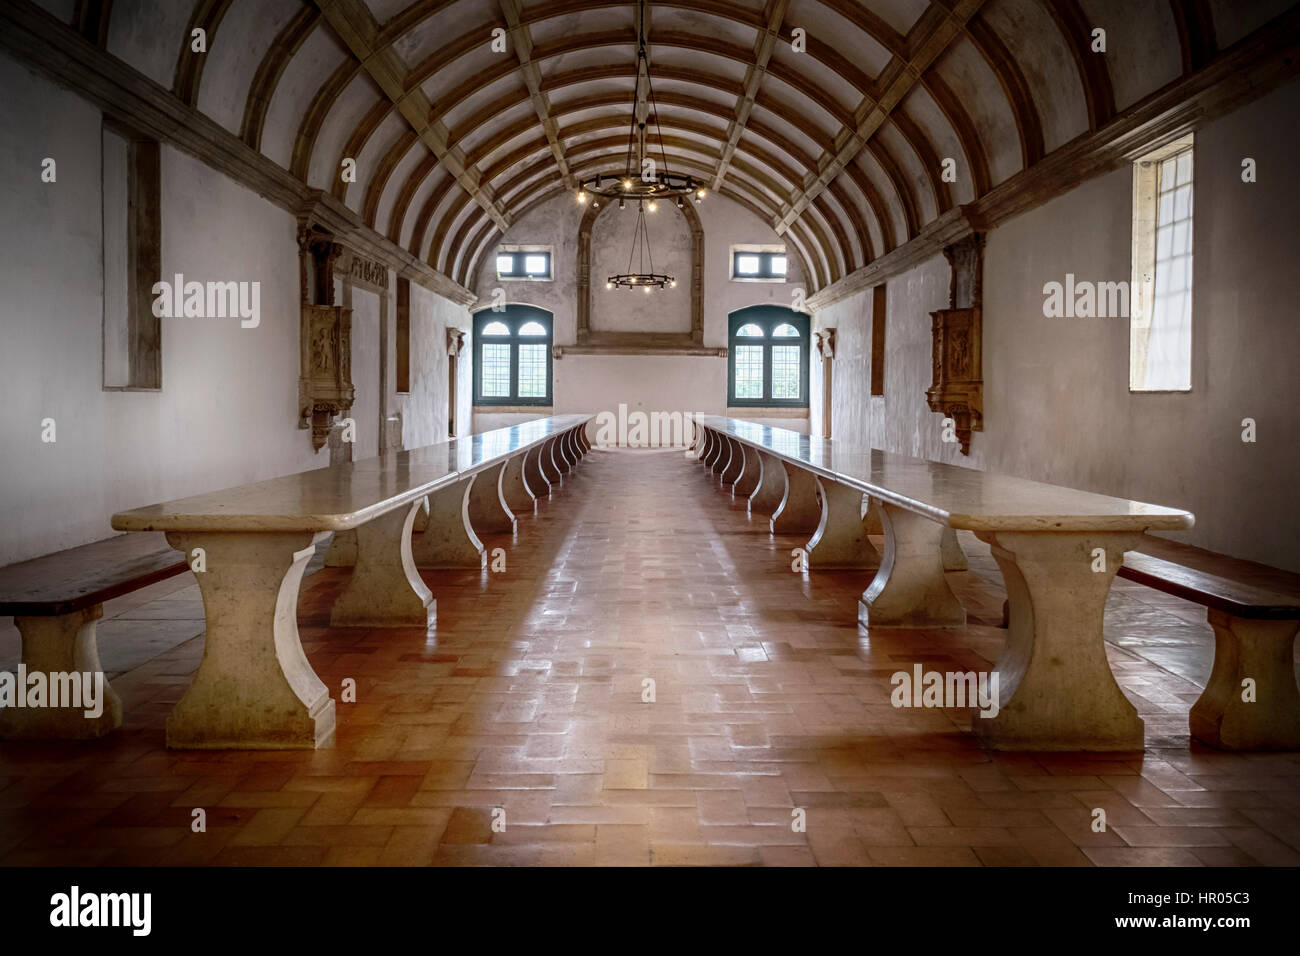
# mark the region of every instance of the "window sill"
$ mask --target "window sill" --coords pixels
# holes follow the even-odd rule
[[[805,419],[810,417],[810,408],[806,406],[728,406],[726,410],[726,417],[743,418],[747,416],[755,416],[769,418]]]
[[[553,405],[473,405],[472,412],[476,414],[544,414],[549,415],[553,410]]]

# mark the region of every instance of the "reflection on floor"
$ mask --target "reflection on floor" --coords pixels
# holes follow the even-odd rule
[[[971,711],[892,708],[890,675],[899,670],[987,670],[1001,647],[1002,580],[984,545],[963,534],[971,570],[950,576],[971,617],[965,631],[865,631],[854,623],[865,572],[790,572],[792,539],[776,539],[680,453],[594,452],[534,516],[521,518],[517,541],[487,536],[485,545],[508,549],[505,573],[427,572],[439,606],[435,631],[329,628],[327,614],[347,571],[322,569],[305,581],[298,619],[309,658],[336,698],[346,677],[357,680],[358,702],[339,704],[336,746],[316,752],[169,752],[163,746],[163,724],[202,655],[202,607],[190,578],[178,578],[112,603],[101,626],[101,653],[125,705],[126,727],[111,738],[86,744],[0,744],[0,864],[587,864],[1300,865],[1300,754],[1226,754],[1188,743],[1187,712],[1209,673],[1213,647],[1203,608],[1118,580],[1107,613],[1108,654],[1121,685],[1147,721],[1145,754],[998,754],[981,750],[969,733]],[[15,633],[0,634],[0,669],[16,662]],[[207,833],[190,832],[193,809],[206,809]],[[1107,831],[1091,831],[1095,808],[1106,809]],[[806,831],[791,827],[798,808],[805,810]]]

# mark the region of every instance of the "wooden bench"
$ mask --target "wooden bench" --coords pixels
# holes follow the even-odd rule
[[[736,443],[743,447],[737,477],[743,475],[753,449],[763,474],[754,495],[771,502],[786,483],[771,527],[780,534],[777,518],[798,493],[797,510],[818,515],[817,533],[809,544],[814,550],[828,534],[840,542],[864,535],[859,507],[840,505],[827,493],[814,513],[809,485],[826,489],[825,478],[878,500],[886,544],[879,568],[859,604],[859,619],[872,627],[936,628],[965,625],[965,612],[944,577],[943,540],[946,530],[970,530],[990,546],[1007,585],[1010,614],[1007,642],[996,667],[1000,680],[998,714],[974,721],[973,730],[996,750],[1141,750],[1144,724],[1113,678],[1106,657],[1101,623],[1109,587],[1124,558],[1147,530],[1180,530],[1190,527],[1194,517],[1188,512],[829,441],[735,419],[705,416],[699,422],[704,431],[703,460],[715,469],[725,451],[734,463]]]
[[[1126,555],[1119,576],[1206,607],[1215,638],[1214,664],[1206,688],[1189,712],[1191,736],[1211,746],[1229,750],[1300,750],[1300,697],[1294,665],[1295,638],[1300,629],[1300,576],[1147,535]]]
[[[0,711],[0,739],[79,739],[100,737],[121,725],[121,702],[104,676],[98,653],[96,628],[105,602],[187,571],[185,558],[169,547],[161,534],[118,536],[0,568],[0,616],[13,616],[21,637],[21,666],[26,674],[77,674],[89,674],[102,684],[102,713],[88,718],[82,707],[3,707]],[[16,686],[17,693],[24,693],[27,687]]]
[[[377,627],[428,627],[437,615],[432,593],[417,573],[411,538],[417,514],[428,508],[430,517],[421,539],[429,551],[482,565],[483,550],[468,516],[473,483],[483,473],[488,491],[479,502],[485,514],[510,514],[501,497],[500,475],[508,459],[534,452],[558,470],[570,467],[580,441],[572,433],[584,427],[588,416],[572,415],[532,421],[506,429],[493,439],[483,435],[394,453],[114,514],[114,529],[166,533],[168,544],[192,558],[201,553],[204,570],[197,575],[206,610],[205,652],[194,681],[167,721],[168,747],[198,749],[273,749],[318,747],[330,741],[335,729],[334,701],[306,659],[297,631],[296,608],[302,576],[317,544],[331,532],[356,531],[354,571],[331,611],[332,624]]]

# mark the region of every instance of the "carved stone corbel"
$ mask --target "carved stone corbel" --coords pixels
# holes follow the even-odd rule
[[[972,432],[982,431],[982,234],[976,233],[944,249],[944,253],[950,264],[950,308],[932,312],[932,385],[927,391],[927,404],[931,411],[952,418],[962,454],[969,455]]]
[[[455,328],[446,328],[446,346],[448,356],[453,357],[458,356],[464,348],[464,342],[465,334],[462,330]]]
[[[836,337],[836,329],[832,327],[814,333],[817,343],[817,348],[819,353],[823,358],[834,360]]]

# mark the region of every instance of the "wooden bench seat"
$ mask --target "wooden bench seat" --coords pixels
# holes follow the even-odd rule
[[[824,539],[836,542],[835,549],[852,551],[866,535],[860,504],[863,493],[878,501],[885,541],[884,554],[859,606],[859,619],[871,627],[935,628],[965,626],[965,612],[944,577],[944,537],[949,531],[968,530],[990,545],[1008,588],[1010,615],[1008,639],[995,669],[1000,676],[998,713],[973,722],[973,730],[996,750],[1141,750],[1144,724],[1113,678],[1107,661],[1102,626],[1106,597],[1125,552],[1133,548],[1146,530],[1181,530],[1192,526],[1193,516],[1184,511],[822,439],[741,420],[707,416],[700,418],[703,459],[710,470],[735,480],[744,475],[752,451],[763,476],[750,499],[778,500],[771,529],[782,534],[781,516],[792,506],[801,515],[793,530],[805,530],[816,514],[817,526],[808,546],[814,552]],[[835,484],[857,494],[835,492]]]
[[[197,576],[206,609],[205,651],[197,675],[167,721],[168,747],[202,749],[274,749],[319,747],[331,740],[335,727],[334,702],[306,658],[297,632],[296,607],[302,575],[318,544],[332,532],[355,532],[354,570],[332,609],[331,624],[374,627],[429,627],[437,614],[432,592],[419,576],[411,540],[417,515],[427,509],[432,513],[421,538],[436,555],[452,552],[481,567],[483,550],[471,524],[470,511],[514,521],[501,495],[501,476],[509,459],[534,453],[549,457],[556,482],[578,454],[578,435],[589,416],[571,415],[536,420],[488,433],[116,513],[111,522],[117,530],[166,533],[168,544],[190,557],[202,553],[205,570]],[[472,506],[473,487],[482,474],[486,493]]]
[[[1300,690],[1297,686],[1294,662],[1295,638],[1300,629],[1300,576],[1159,538],[1144,536],[1137,549],[1126,554],[1119,576],[1206,607],[1215,636],[1215,654],[1211,676],[1202,695],[1190,709],[1189,723],[1192,736],[1208,745],[1227,750],[1300,750]]]
[[[96,629],[105,602],[187,571],[186,558],[169,547],[162,534],[118,536],[0,568],[0,616],[13,616],[21,637],[21,663],[25,674],[89,674],[102,683],[102,713],[86,718],[83,707],[3,707],[0,711],[0,739],[95,738],[121,725],[121,702],[103,674],[98,652]]]

